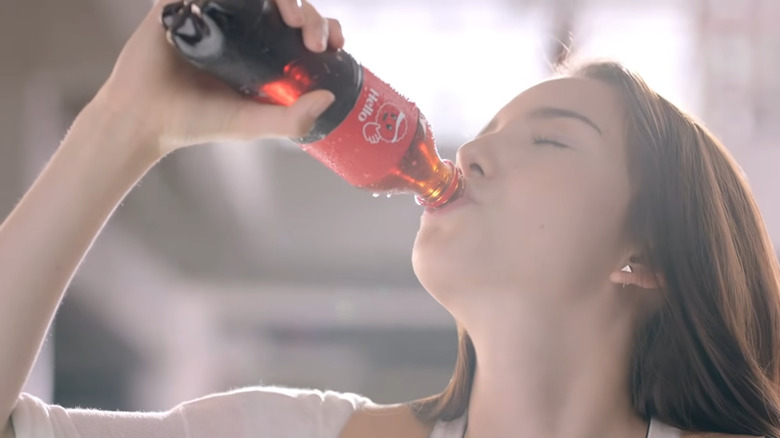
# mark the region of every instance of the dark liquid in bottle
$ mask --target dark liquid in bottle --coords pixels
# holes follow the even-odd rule
[[[327,89],[336,96],[336,100],[315,123],[314,127],[305,138],[294,139],[306,151],[353,185],[376,192],[399,193],[415,193],[423,206],[438,207],[459,193],[463,187],[462,175],[451,162],[444,161],[439,157],[431,131],[424,118],[413,104],[361,66],[352,56],[342,50],[328,50],[322,53],[313,53],[304,47],[301,30],[287,27],[272,0],[196,0],[169,4],[164,8],[162,19],[169,41],[194,66],[220,79],[242,94],[264,103],[291,105],[301,94],[318,89]]]
[[[396,167],[391,169],[385,177],[365,187],[376,192],[402,193],[411,191],[418,194],[418,202],[425,205],[427,199],[429,204],[438,200],[447,199],[459,194],[463,187],[462,176],[450,161],[441,160],[436,151],[435,144],[431,131],[421,116],[411,144]]]

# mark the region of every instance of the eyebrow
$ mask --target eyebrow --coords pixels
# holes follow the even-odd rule
[[[529,117],[539,119],[568,118],[578,120],[588,125],[598,132],[600,136],[603,135],[602,130],[590,119],[581,113],[571,110],[553,107],[539,107],[529,113]]]

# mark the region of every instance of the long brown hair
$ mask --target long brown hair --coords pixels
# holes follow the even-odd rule
[[[631,372],[631,392],[634,410],[648,420],[653,417],[684,430],[780,437],[780,268],[761,217],[740,168],[720,142],[704,126],[650,89],[642,79],[615,62],[597,62],[566,70],[565,76],[590,78],[607,83],[620,92],[627,110],[627,139],[630,170],[638,189],[629,209],[628,226],[633,238],[645,245],[648,263],[665,278],[665,304],[637,330]],[[466,413],[477,359],[469,334],[459,328],[459,353],[453,377],[443,393],[410,404],[421,421],[452,420]]]

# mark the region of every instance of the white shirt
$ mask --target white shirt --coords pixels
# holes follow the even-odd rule
[[[184,403],[167,412],[133,413],[78,409],[67,409],[54,405],[49,405],[34,397],[24,394],[20,397],[12,414],[12,419],[16,438],[337,438],[353,412],[372,401],[357,394],[271,387],[255,387],[213,395]],[[429,438],[461,438],[464,432],[466,416],[454,421],[437,423]],[[648,438],[681,438],[680,431],[653,420],[650,426]]]

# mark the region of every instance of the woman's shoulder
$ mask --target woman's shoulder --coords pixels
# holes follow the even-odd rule
[[[183,403],[166,412],[110,412],[91,409],[71,409],[45,403],[36,397],[24,394],[20,397],[12,414],[12,423],[16,438],[103,438],[106,431],[112,431],[129,438],[208,438],[227,436],[236,438],[286,435],[300,437],[337,437],[354,412],[361,411],[367,406],[375,406],[370,399],[354,393],[263,386],[245,388],[206,396]]]
[[[186,411],[197,414],[197,409],[209,409],[209,402],[224,404],[223,409],[248,409],[255,414],[262,411],[262,417],[272,417],[274,421],[288,424],[313,422],[318,425],[318,436],[326,436],[336,438],[363,438],[367,436],[374,438],[428,438],[434,425],[421,423],[407,404],[377,404],[367,397],[354,393],[308,389],[276,387],[245,388],[244,389],[202,398],[182,405]]]
[[[246,436],[264,436],[262,431],[273,437],[282,432],[294,436],[308,436],[337,437],[354,413],[376,405],[368,398],[355,393],[325,390],[268,386],[258,386],[245,388],[207,396],[184,403],[178,407],[186,423],[192,426],[204,421],[210,422],[212,427],[217,422],[224,424],[226,429],[231,424],[240,423],[243,430],[250,431]]]
[[[416,416],[410,407],[406,404],[383,405],[367,404],[354,412],[345,425],[339,438],[360,438],[368,436],[375,438],[428,438],[435,425],[434,423],[423,423]]]
[[[230,409],[237,408],[241,410],[272,412],[279,414],[289,413],[294,415],[299,414],[311,414],[323,412],[334,412],[350,413],[364,406],[374,404],[369,398],[355,393],[302,388],[293,388],[277,386],[256,386],[237,389],[225,392],[212,394],[183,403],[177,407],[186,411],[197,411],[218,406],[222,409]]]

